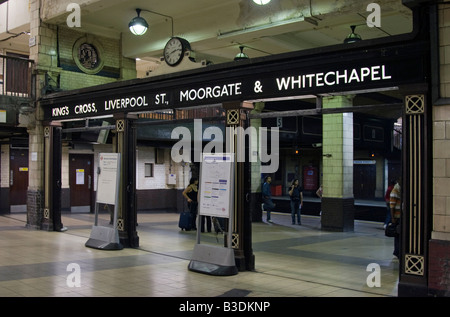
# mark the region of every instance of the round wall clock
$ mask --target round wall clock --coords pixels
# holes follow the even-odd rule
[[[166,44],[164,48],[164,59],[169,66],[175,66],[179,64],[182,60],[184,56],[185,52],[191,50],[190,45],[190,43],[186,40],[182,38],[178,37],[172,37]]]

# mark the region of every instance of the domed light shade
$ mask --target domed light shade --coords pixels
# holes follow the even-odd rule
[[[356,26],[354,25],[351,26],[352,33],[350,33],[344,41],[344,43],[353,43],[358,42],[362,40],[361,36],[355,33],[354,34]]]
[[[235,56],[234,61],[237,61],[242,60],[249,59],[249,56],[247,54],[243,53],[244,46],[240,46],[240,50],[242,51]]]
[[[132,33],[139,36],[145,34],[149,26],[147,22],[144,18],[140,17],[140,13],[141,11],[140,9],[136,9],[137,15],[137,17],[133,18],[129,24],[129,28]]]
[[[253,2],[259,5],[264,5],[268,4],[271,0],[253,0]]]

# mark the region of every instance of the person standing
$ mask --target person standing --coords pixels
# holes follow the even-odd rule
[[[212,221],[211,216],[205,216],[201,215],[201,232],[205,232],[205,221],[206,223],[206,231],[210,233],[212,229]]]
[[[391,180],[387,189],[385,193],[385,198],[387,209],[386,217],[385,220],[384,225],[384,229],[386,229],[386,226],[391,222],[391,218],[390,201],[390,194],[395,185],[395,180]]]
[[[397,231],[398,233],[401,225],[401,214],[402,202],[401,197],[402,199],[401,192],[400,179],[398,179],[392,190],[390,194],[390,204],[391,218],[391,222],[397,226]],[[398,258],[400,254],[400,234],[396,234],[394,238],[394,250],[393,254]]]
[[[301,226],[301,210],[303,206],[303,196],[302,187],[299,186],[299,181],[298,179],[294,179],[290,187],[289,191],[289,195],[291,200],[290,202],[291,210],[292,224],[295,224],[295,217],[297,214],[297,224]]]
[[[196,227],[196,223],[198,204],[198,178],[194,177],[192,179],[191,177],[189,184],[183,192],[182,194],[186,199],[188,203],[188,207],[191,214],[191,226],[194,230],[198,229]]]
[[[321,199],[322,199],[323,193],[322,185],[320,185],[316,192],[316,195]]]
[[[264,209],[267,213],[267,222],[268,222],[272,223],[271,216],[271,212],[274,209],[275,205],[272,200],[271,195],[271,178],[270,176],[266,176],[264,180],[262,191],[263,207]]]
[[[316,193],[316,194],[319,198],[321,203],[322,203],[323,192],[322,183],[317,190]],[[319,214],[320,217],[322,214],[322,209],[321,207]]]

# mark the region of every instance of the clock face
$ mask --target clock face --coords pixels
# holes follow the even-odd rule
[[[185,50],[185,46],[181,39],[179,38],[174,37],[168,41],[164,49],[164,58],[167,64],[171,66],[175,66],[176,65],[182,60]]]

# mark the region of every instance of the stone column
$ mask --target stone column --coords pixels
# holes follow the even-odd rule
[[[433,183],[432,226],[431,239],[429,242],[429,253],[428,282],[429,292],[435,296],[450,296],[450,276],[449,272],[450,264],[450,153],[450,36],[450,6],[442,4],[438,6],[439,32],[439,37],[440,63],[439,67],[440,71],[440,95],[441,99],[433,105],[432,112],[433,136],[432,143],[433,174],[432,185]]]
[[[29,162],[29,184],[27,194],[27,221],[26,226],[30,228],[41,229],[43,219],[44,205],[44,148],[43,127],[41,124],[37,124],[34,128],[28,129],[29,139],[29,153],[30,157]]]
[[[336,231],[353,231],[354,227],[354,208],[353,185],[353,113],[338,113],[336,114],[327,114],[323,115],[323,188],[322,211],[321,225],[323,230]],[[351,107],[353,102],[353,96],[333,96],[333,97],[323,97],[323,109],[334,108]]]
[[[43,110],[38,102],[36,102],[34,111],[25,115],[20,115],[19,120],[20,126],[26,126],[29,136],[29,184],[27,196],[27,227],[38,229],[42,229],[44,217],[44,207],[45,203],[44,190],[44,182],[45,178],[44,167],[44,139]],[[30,36],[36,38],[36,45],[30,47],[30,59],[34,60],[34,67],[33,72],[35,76],[36,84],[36,100],[39,100],[46,83],[46,75],[51,74],[58,76],[57,57],[55,53],[56,43],[56,26],[51,26],[41,22],[40,11],[41,1],[33,0],[30,3]]]

